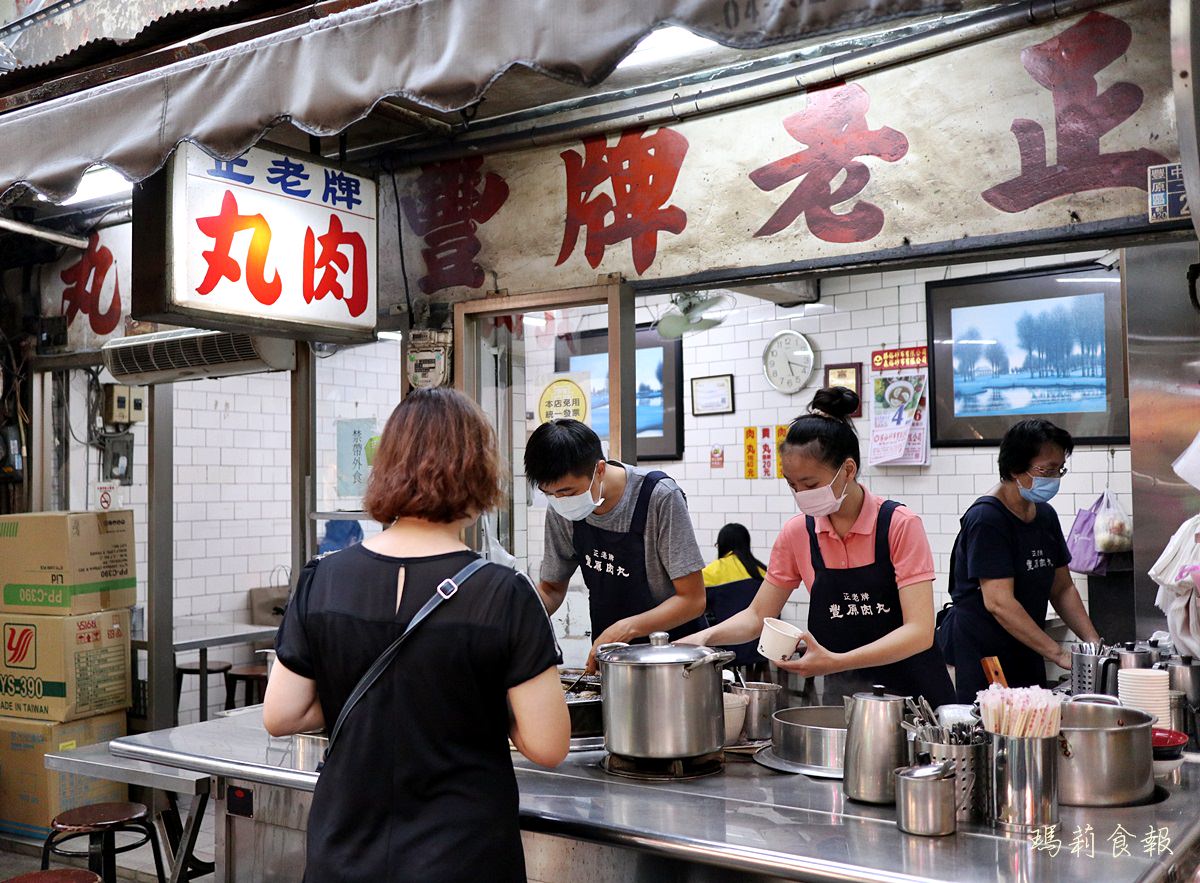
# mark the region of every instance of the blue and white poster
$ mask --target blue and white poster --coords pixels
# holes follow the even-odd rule
[[[337,420],[336,431],[337,492],[338,497],[361,497],[365,493],[373,452],[372,440],[377,434],[377,423],[373,418]]]

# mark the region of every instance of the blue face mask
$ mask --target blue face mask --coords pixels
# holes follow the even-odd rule
[[[1048,503],[1058,492],[1060,485],[1060,479],[1056,477],[1032,476],[1032,487],[1026,488],[1017,482],[1018,490],[1021,497],[1026,500],[1035,503]]]

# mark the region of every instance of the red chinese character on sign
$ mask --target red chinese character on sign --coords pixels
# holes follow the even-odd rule
[[[344,301],[351,317],[357,317],[365,311],[368,301],[368,279],[367,250],[362,234],[344,230],[338,215],[330,215],[328,231],[317,238],[310,226],[305,233],[303,255],[303,294],[306,304],[332,294],[335,299]],[[350,275],[350,293],[348,297],[338,276],[346,274]],[[319,279],[314,278],[317,270],[323,271]],[[320,243],[320,253],[316,252],[315,244]],[[343,248],[349,248],[349,255],[343,252]]]
[[[908,141],[904,134],[889,127],[870,129],[865,118],[871,99],[860,85],[850,84],[811,93],[806,110],[784,118],[783,126],[794,139],[805,144],[805,149],[755,170],[748,177],[763,191],[773,190],[797,178],[803,179],[766,223],[755,233],[756,237],[771,235],[785,229],[804,213],[810,231],[823,241],[845,243],[866,241],[878,235],[884,223],[884,212],[876,205],[860,200],[846,213],[834,213],[833,207],[858,195],[870,180],[870,170],[855,157],[874,156],[889,162],[899,161],[908,152]],[[835,191],[833,181],[844,171],[846,175]]]
[[[480,174],[483,156],[425,164],[417,181],[415,197],[404,197],[401,202],[410,225],[416,233],[424,238],[427,247],[421,251],[428,273],[419,280],[419,286],[426,295],[447,287],[460,286],[478,288],[484,284],[484,270],[474,260],[481,247],[476,232],[478,225],[485,223],[499,210],[508,197],[509,189],[503,178],[495,173]]]
[[[223,198],[219,215],[196,219],[196,223],[200,231],[214,240],[213,249],[202,253],[208,265],[206,275],[196,290],[201,296],[210,293],[223,278],[235,282],[241,278],[241,267],[230,254],[235,234],[245,231],[252,231],[246,262],[246,286],[255,299],[265,305],[272,305],[278,298],[283,287],[277,272],[269,283],[265,278],[265,264],[271,238],[270,226],[262,214],[240,215],[234,194],[227,190]]]
[[[556,265],[560,265],[573,253],[581,228],[586,228],[584,254],[591,268],[598,267],[607,246],[631,239],[634,268],[639,275],[649,268],[656,256],[658,232],[662,231],[679,234],[686,228],[687,216],[681,208],[668,204],[689,145],[685,136],[666,128],[660,128],[651,136],[643,128],[622,133],[616,145],[609,146],[604,135],[584,139],[584,154],[571,150],[561,152],[566,174],[567,205],[564,237]],[[612,195],[594,192],[607,181],[611,181]]]
[[[62,293],[62,309],[69,326],[80,311],[88,316],[91,330],[99,335],[107,335],[115,330],[120,319],[121,309],[119,274],[115,273],[112,294],[107,310],[101,312],[100,300],[108,272],[115,262],[111,250],[99,244],[98,234],[93,233],[89,236],[87,248],[79,260],[60,273],[60,278],[67,286]]]
[[[1019,149],[1021,174],[983,192],[983,199],[1004,212],[1019,212],[1060,196],[1091,190],[1124,186],[1146,189],[1146,166],[1168,162],[1165,157],[1149,149],[1102,153],[1099,139],[1133,115],[1142,104],[1143,92],[1136,84],[1118,81],[1100,93],[1095,75],[1126,53],[1132,40],[1132,30],[1124,21],[1093,11],[1063,33],[1021,52],[1022,63],[1033,79],[1052,93],[1055,116],[1056,163],[1047,162],[1046,134],[1042,126],[1033,120],[1018,118],[1010,125]]]

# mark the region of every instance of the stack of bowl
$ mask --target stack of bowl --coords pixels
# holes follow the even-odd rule
[[[1159,723],[1166,724],[1170,721],[1169,673],[1164,670],[1145,668],[1123,668],[1118,671],[1118,694],[1122,705],[1133,707],[1155,716]]]

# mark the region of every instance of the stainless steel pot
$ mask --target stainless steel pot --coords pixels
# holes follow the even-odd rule
[[[1104,695],[1084,695],[1072,698],[1063,706],[1058,762],[1058,791],[1060,804],[1078,806],[1120,806],[1145,801],[1154,791],[1151,731],[1153,716],[1136,709],[1122,706],[1112,697]]]
[[[598,676],[584,676],[581,670],[560,669],[560,679],[565,689],[574,686],[578,691],[565,694],[571,725],[571,739],[599,737],[603,732],[602,705],[602,696],[584,696],[579,693],[600,693],[602,685]]]
[[[647,645],[605,644],[596,650],[604,694],[603,713],[605,748],[611,753],[631,758],[668,759],[695,757],[720,751],[724,743],[724,713],[720,667],[735,660],[735,653],[702,647],[670,644],[666,632],[655,632]]]
[[[1169,681],[1170,689],[1184,692],[1189,703],[1194,706],[1200,704],[1200,661],[1195,661],[1192,656],[1187,655],[1175,656],[1160,663],[1157,667],[1166,669],[1169,673]]]
[[[772,738],[772,717],[778,708],[782,687],[777,684],[765,682],[747,682],[732,688],[734,694],[744,695],[748,697],[744,729],[746,741],[758,741]]]
[[[1127,642],[1123,647],[1116,650],[1116,655],[1120,668],[1151,668],[1155,660],[1154,653],[1148,648],[1139,648],[1134,642]]]
[[[772,751],[782,760],[840,775],[843,770],[847,730],[843,706],[809,706],[784,709],[774,713],[772,717]]]

